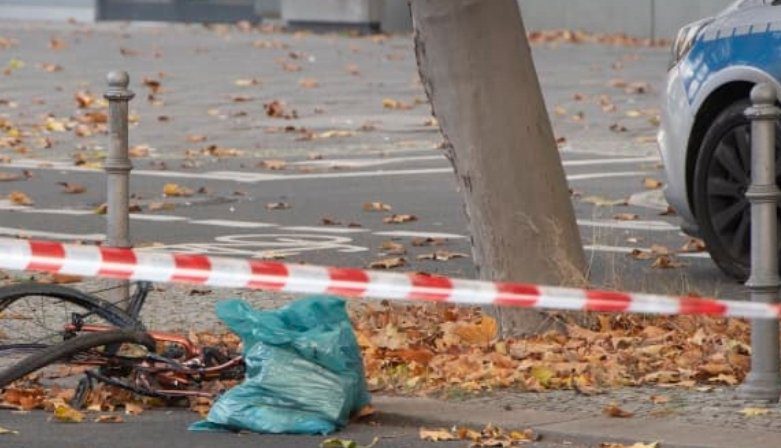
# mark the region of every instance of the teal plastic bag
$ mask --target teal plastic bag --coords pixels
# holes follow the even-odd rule
[[[190,430],[247,430],[260,433],[291,434],[329,434],[345,426],[351,414],[370,404],[370,396],[367,390],[361,354],[346,311],[344,301],[336,297],[318,296],[294,302],[277,310],[256,310],[242,300],[231,300],[218,303],[216,309],[218,317],[243,340],[246,369],[246,377],[243,383],[231,389],[218,399],[204,421],[191,425]]]

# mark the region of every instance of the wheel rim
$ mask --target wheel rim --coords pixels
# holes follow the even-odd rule
[[[710,223],[714,233],[723,249],[733,259],[746,266],[750,266],[751,208],[746,194],[751,182],[751,136],[749,123],[735,127],[724,134],[715,151],[708,171],[707,186],[707,199]],[[776,153],[776,181],[781,180],[781,166],[778,147]]]

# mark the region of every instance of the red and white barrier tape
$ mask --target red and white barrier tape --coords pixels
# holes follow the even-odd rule
[[[457,279],[416,273],[397,273],[291,264],[258,260],[248,260],[187,254],[165,253],[53,242],[0,238],[0,269],[46,272],[81,276],[177,283],[199,284],[220,287],[281,291],[291,293],[332,294],[347,297],[361,297],[408,301],[427,301],[460,304],[604,312],[619,312],[674,315],[703,315],[746,318],[777,319],[781,316],[781,306],[777,305],[708,299],[627,293]]]

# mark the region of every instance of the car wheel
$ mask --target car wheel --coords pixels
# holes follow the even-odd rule
[[[743,113],[751,105],[748,98],[734,103],[724,110],[710,126],[701,145],[694,174],[694,211],[704,240],[712,258],[722,271],[738,280],[745,281],[750,273],[750,204],[744,195],[750,184],[751,172],[750,167],[751,145],[750,122]],[[776,144],[777,178],[778,183],[780,167],[778,157],[781,147],[778,140]]]

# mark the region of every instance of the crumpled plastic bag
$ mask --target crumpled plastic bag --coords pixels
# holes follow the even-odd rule
[[[345,302],[339,298],[327,296],[318,296],[294,302],[276,310],[256,310],[242,300],[231,300],[218,303],[216,309],[218,317],[243,340],[246,375],[243,383],[229,390],[216,401],[205,420],[191,425],[190,430],[247,430],[260,433],[291,434],[329,434],[345,426],[351,415],[370,403],[370,397],[366,385],[361,353],[345,308]]]

